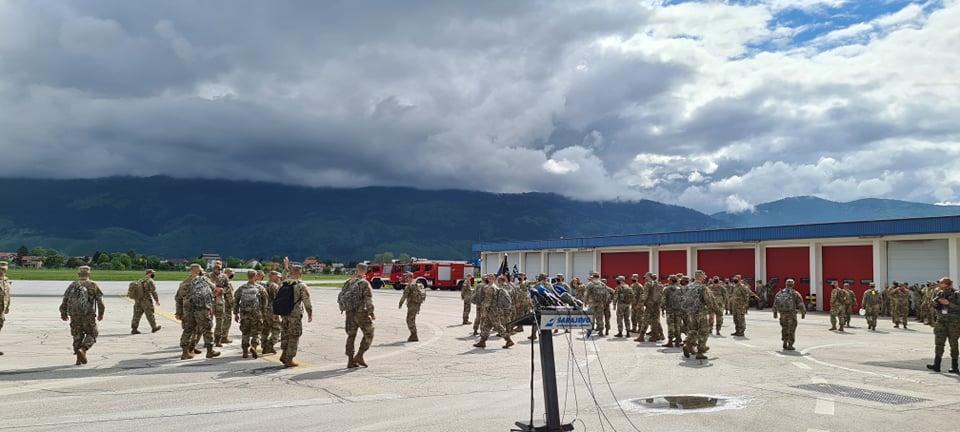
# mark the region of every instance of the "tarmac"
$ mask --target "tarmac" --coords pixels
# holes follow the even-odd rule
[[[172,314],[174,283],[160,283],[161,304],[158,322],[164,329],[152,335],[145,321],[141,323],[142,335],[130,335],[131,302],[122,297],[126,283],[100,283],[106,294],[106,314],[87,366],[74,366],[68,324],[59,320],[59,298],[68,283],[14,281],[14,296],[0,342],[0,430],[36,431],[231,430],[384,431],[509,431],[515,421],[530,418],[531,343],[518,334],[518,345],[505,351],[499,338],[492,338],[485,350],[473,348],[472,326],[460,325],[462,304],[456,292],[430,291],[418,319],[420,343],[406,343],[405,310],[397,309],[400,293],[391,289],[375,291],[377,312],[375,344],[366,357],[370,369],[345,369],[343,318],[336,305],[337,289],[312,287],[314,322],[304,323],[297,368],[283,368],[274,355],[255,360],[240,358],[238,324],[230,329],[234,343],[224,347],[221,358],[179,361],[179,326]],[[883,318],[877,332],[869,332],[862,318],[853,317],[854,328],[845,333],[829,332],[829,316],[813,312],[800,322],[796,352],[782,352],[778,325],[769,310],[749,312],[746,337],[732,337],[732,317],[726,316],[723,336],[710,337],[709,361],[686,360],[677,349],[615,337],[585,338],[580,330],[554,336],[561,415],[579,431],[831,431],[960,430],[960,375],[930,373],[924,366],[932,360],[932,328],[911,322],[910,330],[894,329],[889,318]],[[694,396],[724,400],[689,410],[671,409],[659,396]],[[534,418],[542,420],[539,347],[535,347]]]

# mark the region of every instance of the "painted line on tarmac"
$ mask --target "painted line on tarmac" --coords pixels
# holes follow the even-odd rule
[[[812,347],[801,351],[802,354],[806,355],[805,359],[821,365],[860,374],[869,375],[889,379],[900,380],[923,384],[921,381],[911,379],[897,376],[884,374],[875,372],[846,367],[826,362],[818,359],[809,354],[811,351],[819,349],[839,346],[864,345],[860,343],[853,344],[831,344]]]
[[[808,428],[810,429],[807,429],[807,432],[829,432],[831,431],[819,429]]]
[[[831,416],[835,414],[835,400],[828,398],[818,398],[816,401],[816,405],[814,410],[815,414],[824,415],[829,415]]]
[[[811,381],[815,384],[826,384],[827,382],[827,380],[821,377],[813,376],[812,378],[811,376]]]
[[[793,365],[800,369],[805,370],[811,370],[812,368],[808,365],[804,363],[800,362],[793,362]]]

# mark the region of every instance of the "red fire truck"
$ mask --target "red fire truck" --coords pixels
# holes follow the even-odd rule
[[[403,289],[402,276],[404,272],[412,272],[416,281],[433,290],[442,289],[459,290],[465,278],[474,278],[474,267],[470,262],[455,261],[418,260],[413,262],[393,264],[389,275],[389,282],[383,279],[383,284],[389,283],[397,290]]]
[[[365,277],[374,289],[379,289],[386,285],[391,283],[391,281],[394,277],[394,272],[399,272],[401,266],[394,263],[378,264],[380,263],[372,263],[368,265],[366,277]],[[397,280],[399,280],[399,275],[397,275]]]

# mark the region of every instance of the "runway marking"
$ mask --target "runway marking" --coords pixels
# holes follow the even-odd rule
[[[793,362],[794,366],[798,367],[800,369],[807,370],[811,370],[812,368],[808,365],[804,363],[800,362]]]
[[[736,344],[750,348],[757,348],[756,346],[748,343],[742,342],[735,342]]]
[[[831,431],[819,429],[808,428],[810,429],[807,429],[807,432],[829,432]]]
[[[818,398],[816,401],[816,405],[814,410],[815,414],[826,415],[835,415],[835,403],[833,399]]]
[[[811,376],[811,381],[815,384],[826,384],[827,382],[827,380],[823,378],[815,376],[813,376],[812,378]]]

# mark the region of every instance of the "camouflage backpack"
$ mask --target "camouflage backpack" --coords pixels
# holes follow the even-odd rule
[[[213,303],[213,287],[208,283],[206,278],[202,277],[197,277],[191,281],[190,303],[194,310],[197,310],[209,308]]]
[[[415,287],[412,291],[409,297],[410,297],[411,301],[417,304],[420,304],[424,302],[426,297],[426,293],[425,288],[421,285],[414,284],[413,286]]]
[[[472,294],[471,303],[479,306],[482,302],[482,293],[484,285],[480,285],[482,286],[475,288]]]
[[[71,287],[68,303],[68,308],[69,314],[73,317],[86,316],[93,315],[96,311],[96,305],[94,296],[89,293],[88,286],[89,282],[85,281],[77,281]]]
[[[687,313],[698,313],[703,311],[706,306],[703,301],[703,290],[706,288],[702,285],[691,285],[681,292],[681,309]]]
[[[359,309],[363,302],[361,288],[359,283],[360,279],[353,279],[346,282],[338,295],[338,304],[341,312],[355,311],[355,310]]]
[[[140,280],[129,283],[128,288],[127,297],[131,299],[141,299],[143,292],[143,286]]]
[[[249,285],[245,285],[240,288],[239,309],[242,312],[255,312],[260,306],[260,289],[258,285],[251,284]]]
[[[672,310],[674,311],[682,309],[682,293],[679,288],[675,285],[670,285],[665,289],[667,305],[668,310]]]
[[[793,290],[782,289],[775,297],[773,307],[778,312],[789,312],[796,311],[798,306],[794,294]]]
[[[512,301],[509,292],[502,288],[497,287],[495,294],[495,304],[497,308],[503,310],[509,310],[512,306]]]

